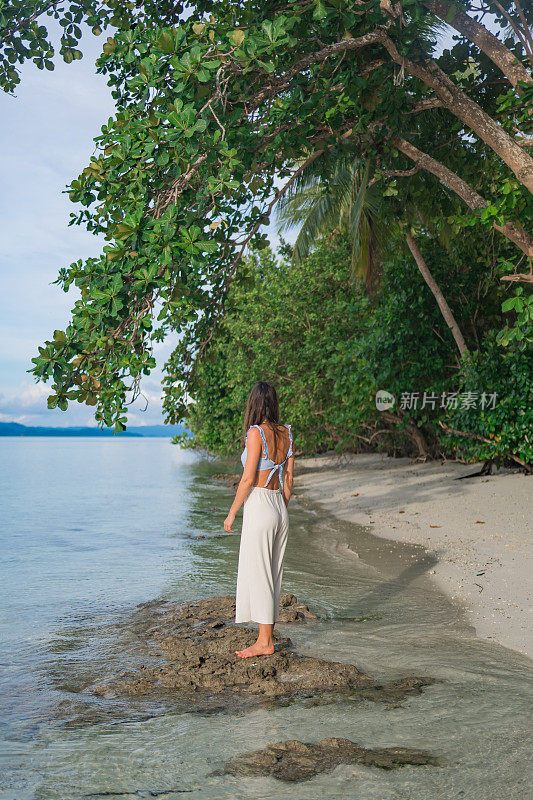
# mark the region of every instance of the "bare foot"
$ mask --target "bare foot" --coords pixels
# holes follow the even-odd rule
[[[270,655],[274,653],[275,649],[273,644],[267,645],[262,645],[256,642],[251,646],[239,651],[235,651],[236,655],[242,658],[245,658],[262,655]]]

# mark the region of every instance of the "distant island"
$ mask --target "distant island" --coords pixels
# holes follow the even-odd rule
[[[111,437],[115,436],[124,437],[149,438],[160,437],[169,438],[182,433],[186,430],[185,426],[179,424],[175,425],[153,425],[130,427],[125,431],[115,435],[112,428],[101,429],[97,427],[51,427],[29,426],[13,422],[0,422],[0,436],[61,437]]]

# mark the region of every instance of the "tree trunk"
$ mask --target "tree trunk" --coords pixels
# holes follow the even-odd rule
[[[442,183],[448,187],[462,199],[468,207],[475,211],[479,211],[487,206],[487,201],[459,176],[443,164],[398,135],[391,137],[391,143],[401,152],[422,168],[435,175]],[[493,227],[500,232],[521,249],[529,258],[533,257],[533,237],[521,227],[511,222],[506,222],[503,226],[493,222]]]
[[[434,61],[427,65],[417,63],[400,54],[391,38],[383,30],[380,39],[393,60],[432,89],[445,108],[464,123],[504,161],[520,182],[533,194],[533,160],[494,118],[490,116],[443,72]]]
[[[460,353],[462,357],[469,352],[461,331],[447,302],[438,285],[432,275],[421,253],[415,240],[412,236],[410,232],[406,232],[406,241],[409,248],[424,279],[434,296],[445,320],[450,329]]]
[[[412,441],[418,449],[418,458],[425,460],[430,456],[430,448],[421,429],[416,425],[410,422],[406,422],[405,419],[400,416],[389,411],[381,411],[380,414],[381,418],[387,421],[398,425],[405,422],[405,429],[401,432],[406,434]]]
[[[514,88],[519,81],[527,83],[533,83],[533,79],[524,66],[508,48],[493,34],[483,25],[468,15],[453,2],[446,0],[424,0],[424,4],[429,11],[451,26],[466,38],[473,42],[481,51],[487,55],[509,80]]]

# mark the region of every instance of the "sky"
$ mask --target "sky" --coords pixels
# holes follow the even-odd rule
[[[94,64],[106,36],[94,37],[88,31],[82,41],[83,58],[68,65],[57,57],[54,72],[37,69],[30,61],[21,69],[22,81],[14,97],[0,93],[0,173],[2,184],[0,195],[0,274],[2,282],[0,297],[0,421],[14,421],[28,425],[96,425],[93,408],[73,402],[66,412],[47,409],[46,398],[51,392],[49,386],[36,382],[27,372],[39,346],[58,329],[65,330],[70,309],[77,298],[76,289],[65,294],[54,282],[60,269],[81,258],[98,255],[104,242],[78,226],[68,227],[69,214],[78,208],[62,192],[87,164],[93,152],[93,139],[115,109],[105,77],[95,75]],[[161,367],[174,347],[174,340],[154,346],[158,368],[143,380],[143,397],[130,407],[129,425],[162,424],[161,395]],[[272,225],[268,230],[271,241],[277,239]],[[53,20],[46,23],[52,30]],[[290,242],[295,237],[285,235]]]
[[[13,98],[0,92],[0,173],[2,184],[0,195],[0,273],[2,284],[0,295],[0,422],[14,421],[27,425],[65,426],[74,425],[96,425],[93,408],[73,402],[66,412],[47,409],[46,398],[51,392],[49,385],[38,383],[27,372],[39,346],[52,337],[54,329],[65,330],[70,310],[78,296],[74,287],[66,294],[54,282],[60,269],[79,259],[97,255],[105,242],[78,226],[68,227],[70,213],[78,209],[62,191],[87,165],[94,150],[93,139],[115,109],[105,76],[95,75],[94,63],[107,36],[95,37],[87,31],[81,43],[83,58],[68,65],[56,57],[54,71],[38,70],[30,61],[21,70],[22,80]],[[154,346],[157,369],[143,378],[142,397],[129,408],[129,425],[162,424],[161,393],[161,368],[176,345],[176,338]],[[46,20],[50,31],[54,21]],[[273,229],[268,232],[275,238]]]
[[[40,71],[31,63],[23,66],[21,83],[14,98],[0,92],[0,173],[2,184],[0,195],[0,272],[2,283],[0,302],[0,421],[14,421],[29,425],[63,426],[68,425],[96,425],[93,408],[73,402],[67,412],[47,409],[46,398],[51,392],[49,386],[37,384],[27,372],[39,346],[52,337],[54,329],[66,329],[70,309],[77,298],[76,290],[65,293],[54,282],[60,269],[78,259],[98,254],[104,242],[78,226],[68,227],[69,214],[77,208],[62,191],[81,172],[93,152],[93,138],[115,109],[105,77],[95,75],[94,64],[106,36],[95,37],[88,33],[82,40],[83,59],[67,65],[59,58],[54,71]],[[141,398],[130,408],[129,423],[135,425],[162,424],[160,368],[176,344],[171,341],[155,347],[158,370],[145,378],[142,388],[149,405]]]

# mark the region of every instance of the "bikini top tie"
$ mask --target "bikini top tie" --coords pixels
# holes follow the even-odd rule
[[[247,458],[247,449],[246,444],[249,431],[254,427],[258,428],[261,434],[263,442],[263,457],[260,457],[257,467],[257,471],[265,470],[269,469],[270,471],[268,478],[263,488],[266,488],[272,477],[275,474],[276,468],[279,472],[279,478],[280,486],[283,487],[283,467],[288,458],[293,455],[293,439],[290,425],[285,425],[289,433],[289,447],[286,455],[284,459],[280,464],[276,464],[269,458],[267,441],[263,430],[260,425],[251,425],[247,432],[245,440],[245,446],[241,456],[241,462],[244,468]]]

